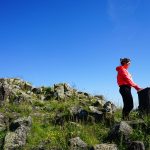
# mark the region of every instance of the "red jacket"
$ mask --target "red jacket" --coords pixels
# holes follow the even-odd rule
[[[127,85],[133,87],[137,90],[138,90],[141,88],[135,83],[134,82],[131,75],[127,70],[127,69],[122,66],[118,66],[116,69],[118,73],[117,78],[117,82],[119,86],[122,85]]]

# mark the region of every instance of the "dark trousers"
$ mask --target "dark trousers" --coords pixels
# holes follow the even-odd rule
[[[126,117],[128,117],[130,112],[133,108],[133,98],[131,92],[131,87],[126,85],[122,85],[122,87],[121,85],[119,91],[122,97],[124,106],[123,107],[122,115],[123,119]]]

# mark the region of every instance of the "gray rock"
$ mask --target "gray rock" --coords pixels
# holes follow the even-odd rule
[[[76,92],[76,90],[70,87],[68,84],[64,83],[60,83],[58,84],[54,84],[54,97],[56,97],[58,99],[62,99],[73,96]]]
[[[106,102],[104,100],[100,99],[96,99],[96,101],[94,98],[94,103],[92,100],[93,104],[92,105],[96,107],[98,107],[103,108],[103,107]]]
[[[80,112],[78,111],[82,109],[82,107],[78,106],[74,106],[70,108],[69,109],[69,110],[72,116],[73,115],[78,114]]]
[[[7,129],[8,119],[3,115],[5,114],[0,113],[0,149],[3,149],[4,142],[5,134],[8,128]]]
[[[66,91],[65,94],[66,97],[70,97],[73,96],[73,92],[71,91]]]
[[[36,94],[41,94],[42,93],[42,89],[40,88],[38,88],[34,87],[33,89],[32,87],[32,92]]]
[[[114,114],[111,112],[104,112],[104,121],[106,125],[111,126],[113,125],[115,121]]]
[[[11,87],[15,87],[21,90],[31,91],[32,87],[32,85],[31,84],[27,82],[22,80],[23,79],[15,78],[2,78],[2,80],[0,80],[1,81],[6,84],[10,85]]]
[[[99,144],[94,146],[94,150],[118,150],[117,145],[115,144]]]
[[[5,137],[4,148],[4,150],[7,150],[18,149],[22,147],[26,144],[27,135],[31,127],[31,123],[32,123],[30,115],[28,118],[24,117],[25,118],[20,118],[14,121],[10,126],[10,131],[8,132],[7,133]]]
[[[7,150],[18,149],[25,145],[26,143],[27,134],[25,133],[27,132],[25,127],[23,126],[19,127],[16,131],[17,132],[8,132],[6,135],[5,139],[4,150]]]
[[[121,136],[123,135],[126,141],[129,137],[133,132],[133,131],[132,127],[128,125],[125,121],[122,121],[118,124],[114,125],[112,129],[111,129],[109,133],[108,138],[110,141],[114,141],[112,140],[117,141],[115,140],[120,141],[121,140]]]
[[[15,91],[15,90],[11,92],[11,95],[9,95],[9,101],[10,103],[19,104],[19,103],[27,101],[27,102],[31,102],[32,97],[30,96],[32,95],[27,94],[23,91]]]
[[[112,102],[109,101],[105,103],[103,107],[107,113],[108,112],[114,113],[115,112],[117,108]]]
[[[0,82],[0,105],[2,105],[6,102],[4,101],[8,101],[8,98],[10,94],[10,91],[8,85],[5,85],[4,82],[2,82],[4,83]]]
[[[59,112],[57,112],[54,118],[53,122],[55,125],[59,125],[63,126],[64,125],[65,117],[63,113]]]
[[[58,99],[64,99],[65,98],[64,89],[64,84],[63,83],[61,84],[54,84],[54,96]]]
[[[4,115],[5,114],[0,113],[0,131],[5,131],[6,129],[6,119]]]
[[[141,141],[135,141],[131,142],[131,144],[129,146],[128,150],[145,150],[145,147],[143,142]]]
[[[26,117],[20,118],[14,121],[10,124],[10,129],[11,131],[15,131],[18,127],[23,126],[30,128],[32,124],[32,120],[30,116],[28,117]]]
[[[96,114],[102,115],[104,113],[102,111],[98,110],[98,107],[90,106],[89,105],[89,109],[94,113],[98,113]]]
[[[131,134],[132,134],[133,130],[131,126],[128,125],[125,121],[121,121],[119,131],[123,133],[123,134],[127,136]]]
[[[6,78],[1,78],[0,81],[0,104],[2,105],[6,102],[15,103],[17,104],[23,101],[30,101],[31,98],[33,94],[34,93],[30,92],[32,88],[31,84],[28,83],[24,81],[19,79],[11,78],[10,79],[8,78],[4,79]]]
[[[7,79],[8,84],[10,85],[14,84],[12,85],[17,85],[21,90],[30,91],[32,90],[32,85],[31,84],[27,82],[22,80],[23,79],[16,78],[12,79],[14,78],[10,79]]]
[[[75,90],[68,85],[69,84],[64,83],[64,92],[69,92],[67,91],[73,92]]]
[[[89,107],[89,108],[91,112],[89,114],[94,117],[94,122],[101,122],[103,118],[103,112],[99,110],[99,108],[98,107],[90,106]]]
[[[127,121],[125,122],[133,128],[133,129],[137,129],[140,128],[144,130],[145,130],[145,133],[147,131],[148,133],[148,127],[146,123],[145,124],[144,120],[138,119],[136,120]]]
[[[87,150],[88,149],[87,144],[80,139],[80,137],[75,137],[77,138],[73,138],[69,140],[70,150],[82,150],[80,149],[84,150]]]
[[[24,82],[23,86],[23,90],[30,91],[32,90],[32,85],[30,83],[26,82]]]
[[[79,120],[83,121],[87,121],[88,113],[88,112],[81,107],[79,106],[75,106],[70,108],[69,109],[70,113],[73,118],[73,121],[81,121]]]

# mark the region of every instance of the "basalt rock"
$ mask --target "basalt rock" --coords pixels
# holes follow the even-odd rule
[[[118,150],[117,145],[115,144],[97,144],[99,145],[95,145],[93,148],[93,150]]]
[[[117,142],[121,140],[123,136],[125,142],[126,141],[130,138],[129,137],[133,132],[133,131],[132,127],[128,125],[125,121],[121,121],[120,123],[114,125],[110,131],[108,135],[108,140],[111,141],[116,141]]]
[[[84,150],[88,150],[87,144],[83,141],[79,138],[81,137],[75,137],[77,138],[73,138],[69,140],[69,142],[70,150],[82,150],[80,149]]]
[[[75,106],[70,108],[69,109],[70,113],[72,117],[72,120],[75,121],[87,121],[88,116],[88,112],[81,107],[79,106]]]
[[[22,148],[26,143],[27,135],[31,127],[32,122],[31,117],[26,118],[25,116],[24,118],[20,118],[16,120],[13,122],[12,123],[10,126],[10,130],[11,131],[7,132],[5,139],[4,146],[4,150],[16,150]]]

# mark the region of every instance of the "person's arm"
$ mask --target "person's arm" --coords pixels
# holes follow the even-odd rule
[[[137,91],[141,89],[137,84],[133,82],[132,78],[130,78],[126,71],[123,69],[120,70],[121,75],[126,82],[131,86],[134,87]]]

